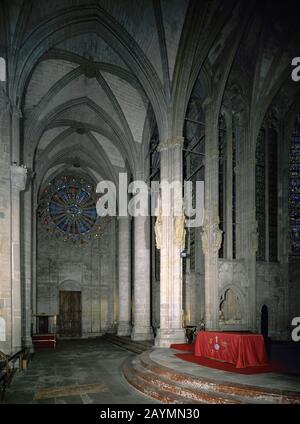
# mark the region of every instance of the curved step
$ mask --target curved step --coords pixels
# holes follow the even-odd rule
[[[145,394],[166,403],[179,403],[183,404],[188,403],[199,403],[228,404],[239,404],[244,402],[238,399],[235,399],[230,396],[224,396],[220,394],[209,391],[205,389],[198,391],[179,383],[176,384],[172,381],[158,374],[152,372],[143,366],[139,357],[132,359],[128,359],[123,365],[123,373],[127,381],[140,391]]]
[[[129,359],[123,366],[123,373],[128,382],[142,392],[151,396],[164,402],[168,396],[175,395],[175,403],[186,403],[190,401],[200,403],[259,403],[296,403],[300,404],[300,397],[298,393],[292,392],[285,392],[280,390],[263,388],[201,377],[194,377],[188,374],[182,373],[161,365],[153,361],[150,356],[152,351],[147,351],[134,358]],[[159,394],[154,395],[155,390]],[[174,403],[169,400],[168,403]]]
[[[128,382],[130,384],[136,389],[146,395],[150,397],[160,401],[164,403],[174,404],[191,403],[195,403],[190,400],[186,401],[179,396],[168,392],[152,384],[146,383],[145,379],[142,379],[132,366],[130,359],[125,361],[122,367],[123,374]]]

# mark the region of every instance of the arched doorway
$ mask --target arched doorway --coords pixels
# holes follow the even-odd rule
[[[68,280],[60,284],[59,289],[59,333],[60,337],[81,337],[82,327],[81,323],[82,317],[82,308],[81,289],[79,284],[76,281]]]
[[[268,337],[269,323],[269,312],[268,307],[264,304],[261,309],[261,334],[263,335],[265,343],[265,346],[269,359],[271,355],[271,340],[269,336]]]
[[[268,339],[268,322],[269,316],[268,307],[265,305],[263,305],[261,309],[261,333],[266,341],[267,337]]]

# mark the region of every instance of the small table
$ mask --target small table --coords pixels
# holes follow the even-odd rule
[[[224,332],[200,331],[197,335],[195,345],[195,356],[203,356],[208,358],[233,364],[238,368],[244,368],[252,366],[259,366],[268,364],[268,357],[265,348],[264,339],[261,334],[257,334],[237,332]]]

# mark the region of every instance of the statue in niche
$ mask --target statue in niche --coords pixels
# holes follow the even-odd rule
[[[224,294],[221,298],[220,306],[219,311],[219,321],[228,324],[240,323],[241,319],[241,311],[239,299],[237,295],[233,289],[229,288]]]

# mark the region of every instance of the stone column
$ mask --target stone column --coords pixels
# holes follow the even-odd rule
[[[151,340],[153,337],[153,333],[151,325],[151,304],[150,265],[150,221],[148,216],[138,216],[134,218],[134,325],[131,337],[134,340]]]
[[[204,260],[205,264],[205,325],[207,330],[217,330],[219,325],[219,307],[218,284],[218,252],[220,248],[222,239],[222,232],[219,228],[218,203],[218,163],[219,159],[218,144],[218,116],[215,116],[215,107],[214,102],[210,101],[204,104],[205,112],[205,212],[202,239],[203,251],[205,256]]]
[[[32,187],[32,181],[31,179],[28,189],[24,192],[22,205],[23,207],[23,226],[22,230],[23,238],[22,272],[22,296],[23,300],[22,307],[23,311],[22,315],[23,319],[23,344],[27,347],[32,348],[31,328],[33,308],[32,307],[32,255],[33,251],[32,238],[32,212],[33,208]]]
[[[237,129],[238,131],[238,144],[239,148],[238,153],[237,178],[237,223],[237,259],[244,261],[246,269],[247,283],[245,290],[247,294],[247,309],[243,311],[243,315],[249,330],[256,331],[256,254],[258,246],[258,238],[255,205],[255,155],[256,141],[251,141],[247,115],[243,113],[239,116]]]
[[[184,216],[174,216],[175,208],[180,209],[182,204],[182,193],[176,192],[170,198],[162,189],[161,194],[161,204],[160,215],[156,220],[156,236],[157,246],[160,250],[160,325],[155,342],[156,347],[168,347],[173,343],[185,343],[185,330],[183,329],[182,304],[182,260],[180,254],[184,246]],[[161,184],[166,183],[173,183],[182,184],[182,156],[183,138],[179,137],[174,139],[160,142],[159,149],[161,156]]]
[[[209,210],[205,209],[205,214],[202,238],[202,244],[205,260],[205,326],[207,330],[217,330],[219,326],[219,304],[218,281],[218,253],[221,246],[222,238],[222,232],[219,228],[219,223],[218,210],[216,209],[210,212]]]
[[[21,295],[20,254],[20,192],[24,190],[26,185],[27,173],[26,167],[16,165],[12,165],[10,169],[11,179],[11,218],[12,226],[11,230],[12,244],[12,271],[11,280],[12,302],[12,349],[20,349],[22,345],[21,333],[22,333],[21,325],[22,327],[21,318]]]
[[[232,167],[233,155],[233,139],[232,135],[233,127],[232,116],[228,115],[226,121],[227,130],[226,133],[226,165],[225,169],[226,175],[226,193],[225,197],[226,201],[226,212],[225,216],[226,222],[226,241],[225,239],[226,245],[225,250],[227,259],[232,260],[233,258],[233,201],[233,171]]]
[[[119,317],[118,330],[117,334],[120,336],[130,336],[131,332],[131,225],[129,217],[119,217],[118,221],[119,247],[119,265],[118,269],[119,275]]]
[[[256,142],[256,137],[254,140],[244,118],[240,123],[244,128],[241,140],[243,149],[243,155],[241,164],[242,168],[240,172],[242,188],[244,194],[240,205],[243,211],[241,216],[242,220],[242,225],[241,229],[242,241],[241,247],[243,252],[243,258],[245,258],[245,263],[248,280],[248,310],[243,313],[248,315],[248,329],[255,332],[258,327],[260,319],[260,314],[257,309],[256,288],[256,254],[258,247],[258,233],[256,217],[255,173],[256,159],[255,160]]]
[[[11,339],[12,334],[11,323],[11,194],[10,185],[11,187],[10,176],[11,152],[10,145],[11,141],[10,116],[10,102],[6,95],[4,88],[4,83],[0,83],[0,276],[0,350],[7,354],[11,353],[12,340]]]

